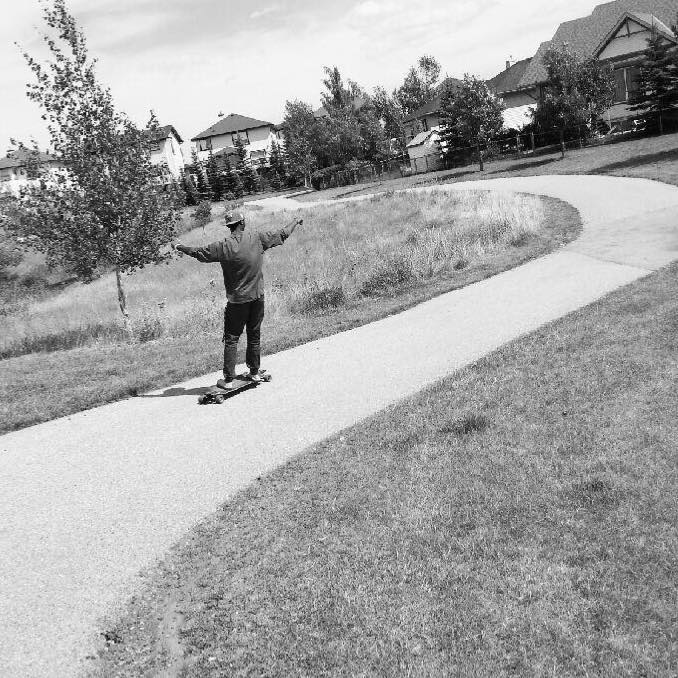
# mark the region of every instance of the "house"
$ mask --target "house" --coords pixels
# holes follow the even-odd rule
[[[442,169],[442,151],[440,143],[440,138],[437,129],[420,132],[407,144],[407,152],[410,159],[410,165],[414,173],[433,171]]]
[[[521,86],[520,82],[532,59],[528,58],[516,62],[506,61],[506,69],[487,81],[488,88],[502,100],[505,106],[503,113],[504,125],[504,130],[520,130],[532,120],[531,114],[540,98],[540,88],[536,85]]]
[[[677,0],[616,0],[596,6],[591,15],[560,24],[551,40],[542,44],[517,82],[516,91],[527,91],[534,88],[542,89],[548,79],[543,59],[544,52],[550,47],[560,48],[565,47],[581,57],[592,57],[612,66],[615,80],[615,102],[605,115],[610,123],[622,121],[634,115],[629,109],[629,103],[638,88],[638,77],[648,39],[655,30],[667,41],[676,44],[677,38],[669,27],[676,19],[678,8]]]
[[[191,139],[200,160],[207,160],[211,151],[214,154],[225,149],[231,149],[220,154],[225,157],[232,153],[238,136],[243,143],[246,151],[246,160],[258,165],[265,165],[269,158],[273,142],[281,143],[278,127],[272,123],[233,113],[223,117],[211,126]]]
[[[165,165],[173,177],[178,180],[183,174],[185,165],[181,145],[183,141],[175,128],[171,125],[166,125],[154,130],[147,131],[150,143],[151,162],[156,165]]]
[[[42,171],[46,171],[48,176],[55,176],[65,169],[64,164],[58,159],[50,154],[39,152],[36,158],[32,157],[33,152],[26,149],[8,150],[6,157],[0,159],[0,193],[10,193],[14,195],[18,195],[22,186],[37,182],[36,178],[32,177],[31,166],[37,160]]]
[[[405,140],[408,144],[421,132],[425,132],[438,129],[440,122],[440,116],[441,104],[444,97],[448,92],[456,90],[462,85],[462,80],[450,77],[446,77],[437,89],[434,98],[404,118]]]

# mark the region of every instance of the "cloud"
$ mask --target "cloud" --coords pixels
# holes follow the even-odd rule
[[[261,10],[256,10],[250,13],[249,18],[255,20],[276,12],[279,10],[278,6],[270,6],[260,9]]]

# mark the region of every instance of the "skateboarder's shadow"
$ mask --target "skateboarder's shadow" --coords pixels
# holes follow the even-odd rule
[[[188,389],[181,387],[175,387],[167,389],[161,393],[157,394],[148,394],[138,395],[139,398],[158,398],[165,397],[188,396],[204,395],[212,387],[206,386],[204,387],[197,387]]]

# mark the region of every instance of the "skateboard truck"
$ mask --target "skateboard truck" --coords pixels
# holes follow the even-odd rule
[[[237,376],[234,380],[234,387],[230,389],[223,389],[216,386],[210,388],[203,394],[198,397],[198,403],[202,405],[207,404],[221,404],[226,399],[233,396],[239,392],[253,388],[264,382],[271,382],[272,376],[264,370],[259,370],[260,379],[255,381],[249,373],[244,373]]]

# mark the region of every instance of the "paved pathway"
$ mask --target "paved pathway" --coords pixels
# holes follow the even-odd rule
[[[556,196],[577,206],[586,224],[581,239],[559,251],[482,282],[436,298],[401,314],[266,358],[266,365],[276,377],[273,383],[245,393],[221,407],[197,407],[194,388],[215,382],[216,374],[193,379],[170,390],[105,406],[0,437],[0,672],[7,676],[73,676],[99,641],[97,631],[102,614],[113,615],[139,584],[139,571],[155,561],[192,526],[253,479],[312,444],[414,392],[517,337],[566,314],[678,257],[678,188],[635,179],[560,176],[507,179],[437,187],[433,190],[493,189],[522,191]],[[345,374],[362,374],[363,388],[346,389]],[[309,375],[302,389],[296,376],[303,373]],[[426,362],[411,360],[412,353],[427,356]]]

